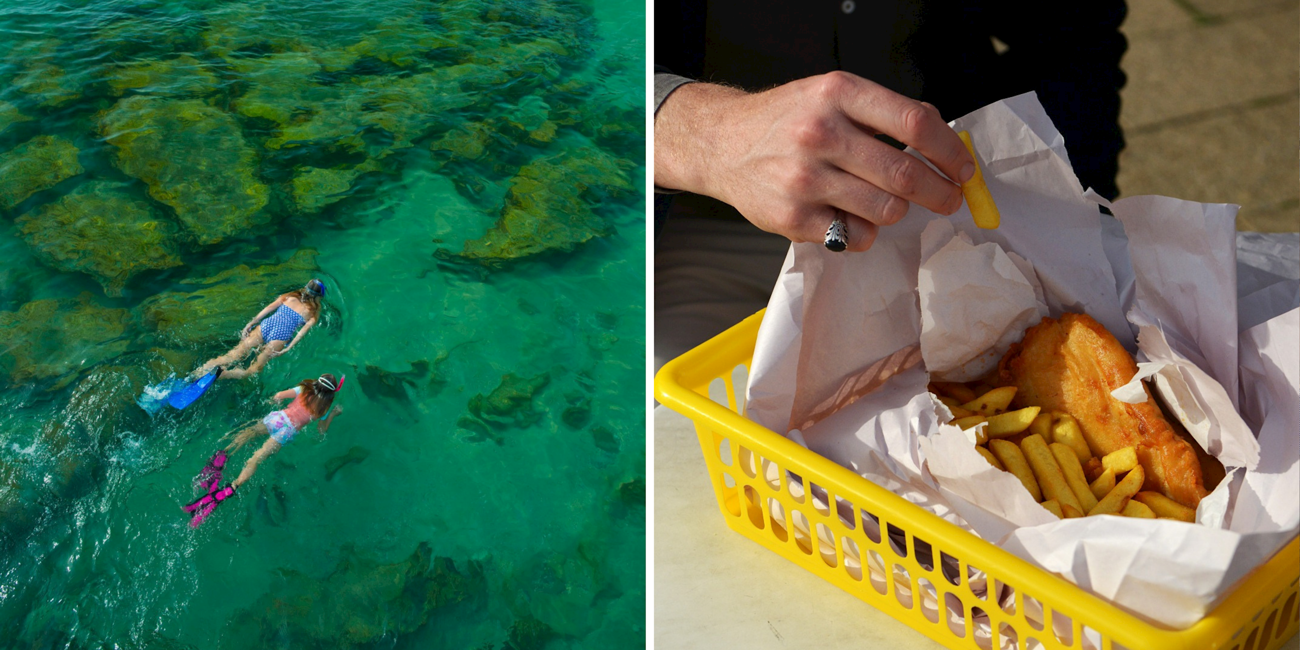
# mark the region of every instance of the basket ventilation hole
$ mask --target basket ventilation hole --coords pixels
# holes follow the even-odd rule
[[[1130,650],[1126,647],[1116,642],[1112,644],[1112,650]],[[1237,650],[1235,647],[1233,650]]]
[[[931,545],[927,542],[919,538],[914,537],[912,541],[913,545],[914,557],[918,564],[926,571],[934,571],[933,551]]]
[[[912,586],[909,573],[904,567],[898,564],[894,564],[892,577],[894,586],[894,590],[896,598],[900,605],[907,609],[913,608],[913,601]]]
[[[972,607],[970,615],[970,628],[972,632],[972,639],[981,650],[991,650],[993,641],[992,637],[993,633],[992,625],[986,612],[981,607]]]
[[[1103,642],[1101,634],[1095,630],[1087,626],[1081,626],[1081,646],[1083,650],[1101,650],[1103,647]]]
[[[885,565],[882,557],[876,550],[869,550],[867,555],[868,559],[868,564],[867,569],[871,584],[879,594],[883,595],[887,593],[887,588],[885,572]]]
[[[967,622],[964,604],[954,593],[948,593],[944,596],[946,615],[946,620],[949,631],[956,637],[963,638],[966,636]]]
[[[780,541],[785,543],[788,539],[788,534],[785,522],[784,511],[782,506],[775,498],[769,498],[768,502],[772,534]]]
[[[722,476],[724,487],[722,500],[725,508],[732,516],[737,517],[741,515],[741,510],[739,492],[736,486],[736,482],[733,477],[724,472]]]
[[[1046,646],[1042,642],[1037,639],[1033,637],[1027,637],[1025,646],[1026,650],[1043,650]]]
[[[1283,625],[1279,627],[1279,634],[1288,628],[1287,621],[1292,620],[1292,617],[1297,614],[1296,608],[1297,594],[1293,593],[1288,599],[1282,610],[1282,617]]]
[[[856,581],[861,581],[863,578],[861,562],[861,557],[857,543],[851,538],[844,535],[841,539],[842,547],[844,551],[844,567],[846,572]]]
[[[709,385],[708,390],[708,396],[712,401],[730,409],[731,408],[728,398],[728,392],[725,380],[719,377],[712,380]]]
[[[760,530],[764,528],[764,517],[757,492],[750,486],[746,485],[744,488],[745,502],[750,520],[754,527]]]
[[[945,552],[940,552],[940,566],[945,579],[953,586],[959,586],[961,583],[961,568],[959,560]]]
[[[896,527],[892,524],[887,524],[887,529],[890,547],[898,557],[905,558],[908,556],[905,530]]]
[[[838,496],[835,499],[836,503],[837,515],[841,524],[850,530],[856,530],[856,524],[854,515],[855,509],[852,503]]]
[[[968,588],[973,595],[982,600],[988,600],[989,584],[988,578],[981,570],[974,566],[966,565],[966,579]]]
[[[1044,624],[1045,614],[1044,609],[1040,601],[1030,595],[1022,593],[1024,609],[1024,618],[1035,630],[1040,631],[1044,630]]]
[[[762,464],[764,479],[769,489],[775,492],[781,492],[781,479],[780,481],[781,472],[777,464],[768,459],[764,458]]]
[[[719,460],[725,465],[729,466],[733,464],[732,447],[731,442],[729,438],[722,438],[719,444],[718,451]]]
[[[739,462],[742,472],[750,478],[757,478],[757,455],[743,445],[739,446]]]
[[[1256,643],[1259,631],[1257,627],[1251,631],[1243,648],[1243,650],[1256,650]]]
[[[1009,623],[1003,622],[999,628],[999,638],[995,647],[1004,648],[1014,648],[1018,647],[1018,632]]]
[[[1261,639],[1262,645],[1267,645],[1267,642],[1273,637],[1273,629],[1277,619],[1278,611],[1274,610],[1269,616],[1263,628]]]
[[[829,527],[819,522],[816,526],[817,530],[819,550],[822,559],[828,567],[834,568],[838,566],[838,561],[834,536]]]
[[[733,369],[732,376],[732,385],[735,391],[734,396],[736,406],[735,411],[744,416],[746,407],[745,394],[747,389],[748,373],[747,367],[743,365],[738,365]]]
[[[1017,611],[1015,592],[1015,588],[996,580],[993,583],[993,592],[1004,612],[1010,615],[1015,615]]]
[[[798,503],[803,504],[805,495],[803,480],[800,476],[791,472],[787,471],[786,476],[788,492],[793,500]]]
[[[861,516],[861,520],[863,523],[863,531],[872,542],[876,544],[880,544],[881,540],[879,521],[878,517],[864,510],[860,510]]]
[[[812,483],[810,489],[811,494],[813,498],[813,503],[815,511],[822,516],[829,516],[829,495],[827,491],[819,485]]]
[[[1066,646],[1073,646],[1073,623],[1072,619],[1056,611],[1052,611],[1051,617],[1053,632],[1059,642]]]
[[[806,554],[812,555],[812,543],[809,522],[801,510],[792,510],[793,527],[796,543],[800,550]]]
[[[918,588],[921,598],[921,610],[926,619],[933,623],[937,623],[939,619],[939,611],[937,597],[935,588],[931,582],[925,578],[918,578]]]

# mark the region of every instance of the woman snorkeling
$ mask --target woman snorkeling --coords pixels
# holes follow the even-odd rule
[[[240,343],[227,353],[208,361],[193,373],[194,378],[204,376],[215,367],[237,363],[242,360],[255,348],[261,347],[261,351],[253,362],[243,369],[226,369],[218,375],[218,379],[238,379],[256,375],[271,358],[289,351],[317,322],[326,288],[320,279],[312,279],[301,289],[280,295],[276,300],[265,307],[242,329]]]
[[[269,413],[261,421],[238,432],[227,447],[216,452],[196,481],[207,494],[185,507],[184,511],[195,513],[190,525],[195,528],[218,504],[232,496],[238,487],[250,479],[261,463],[291,441],[296,433],[311,422],[329,414],[317,427],[323,436],[334,417],[343,411],[340,406],[330,407],[344,380],[327,373],[316,379],[306,379],[296,386],[275,394],[270,401],[274,404],[292,398],[292,402],[286,408]],[[261,434],[268,438],[244,465],[238,477],[224,487],[217,488],[229,453],[233,453]]]

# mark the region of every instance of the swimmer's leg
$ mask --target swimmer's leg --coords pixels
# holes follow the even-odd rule
[[[247,367],[243,369],[232,369],[224,371],[219,377],[221,379],[238,379],[256,375],[265,365],[271,357],[273,352],[277,352],[285,347],[285,341],[273,341],[263,347],[254,361]]]
[[[278,451],[283,446],[274,439],[268,438],[259,449],[245,464],[239,476],[232,484],[233,488],[238,488],[252,476],[261,462]]]
[[[240,448],[255,437],[262,435],[270,435],[265,423],[259,422],[244,429],[235,435],[234,439],[226,448],[227,453],[234,452]]]
[[[207,361],[197,370],[192,375],[196,377],[201,377],[205,375],[217,366],[226,366],[241,361],[255,348],[262,345],[263,341],[260,329],[256,327],[241,340],[239,344],[225,354]]]

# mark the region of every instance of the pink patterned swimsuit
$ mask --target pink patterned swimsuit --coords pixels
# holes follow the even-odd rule
[[[301,394],[301,387],[295,387],[294,391],[299,394],[285,409],[273,412],[264,417],[262,423],[267,427],[270,437],[282,445],[289,444],[296,432],[314,419],[312,415],[307,409]]]

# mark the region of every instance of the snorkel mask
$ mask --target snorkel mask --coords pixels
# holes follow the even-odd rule
[[[345,374],[335,382],[331,375],[323,375],[317,378],[317,384],[334,393],[341,389],[346,378]]]
[[[318,279],[311,279],[305,286],[305,290],[311,295],[321,298],[325,297],[326,288],[323,282]]]

